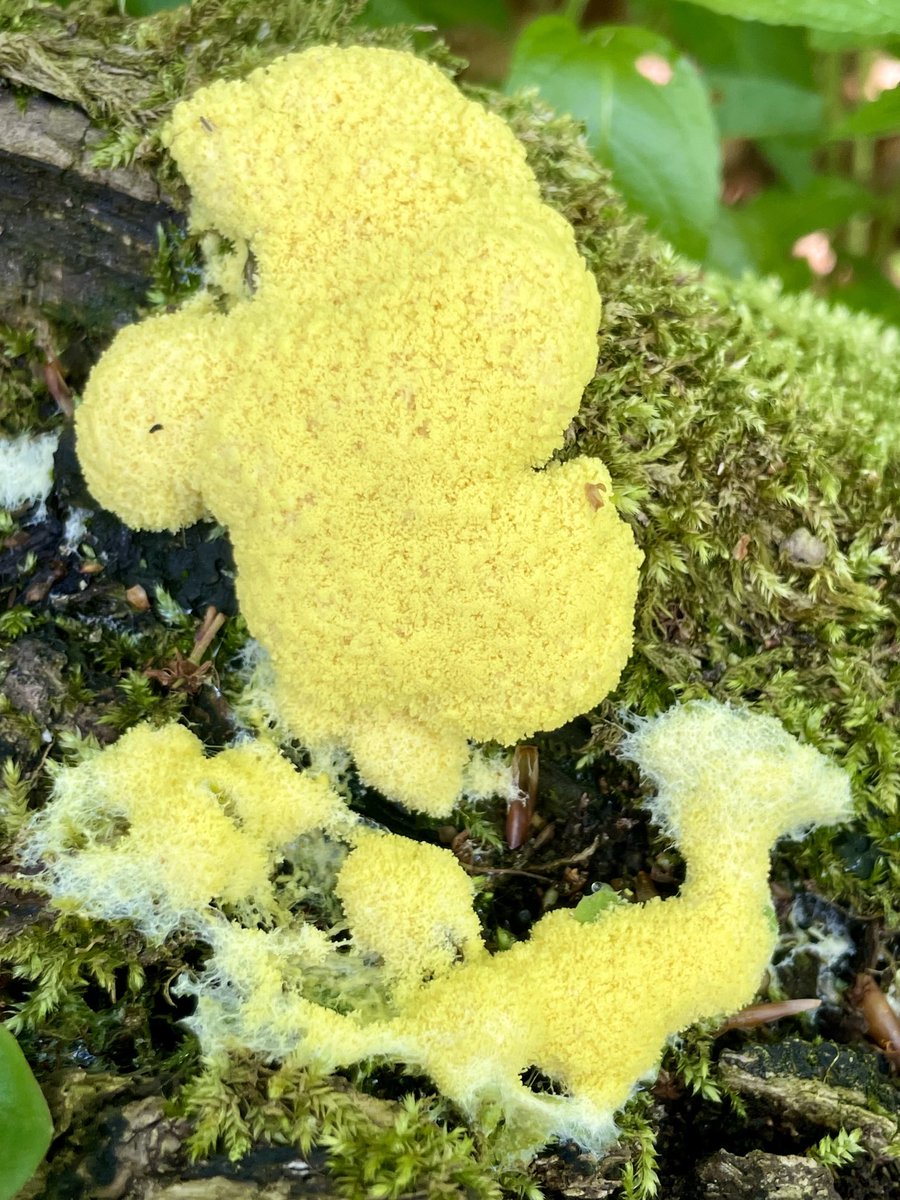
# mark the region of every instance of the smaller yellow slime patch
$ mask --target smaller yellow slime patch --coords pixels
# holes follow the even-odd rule
[[[198,998],[192,1024],[208,1056],[236,1046],[333,1069],[377,1055],[420,1069],[478,1125],[491,1106],[499,1106],[510,1154],[523,1156],[556,1136],[599,1150],[615,1136],[614,1115],[640,1081],[654,1071],[667,1038],[699,1019],[730,1013],[752,1000],[777,937],[767,884],[769,849],[779,836],[850,815],[848,778],[813,748],[796,743],[774,719],[697,701],[642,724],[626,740],[626,752],[658,788],[652,815],[680,844],[689,868],[678,898],[609,908],[591,923],[582,923],[571,909],[552,911],[535,924],[529,939],[491,956],[480,941],[471,881],[450,852],[361,826],[322,780],[298,774],[271,749],[242,746],[205,760],[194,737],[179,727],[134,730],[112,749],[58,775],[53,799],[31,831],[31,854],[48,864],[46,877],[57,902],[74,902],[96,916],[127,916],[158,937],[176,920],[210,943],[213,952],[200,978],[179,985]],[[253,908],[240,920],[228,920],[208,902],[234,903],[240,885],[252,899],[272,901],[268,880],[292,837],[317,826],[327,833],[316,853],[337,841],[351,845],[334,884],[353,940],[339,942],[294,914],[272,932],[259,928]],[[557,1094],[533,1093],[522,1080],[531,1067],[557,1082]],[[143,785],[150,757],[166,784]],[[124,817],[133,823],[126,833],[115,822]]]
[[[179,925],[190,924],[214,901],[264,913],[272,903],[272,862],[288,843],[311,831],[344,829],[355,820],[323,776],[299,775],[271,744],[247,742],[206,759],[202,744],[185,727],[172,724],[159,729],[143,724],[127,732],[114,746],[95,754],[76,769],[62,770],[55,779],[53,803],[39,813],[30,833],[31,855],[51,861],[56,896],[76,898],[82,911],[97,918],[134,920],[152,937],[161,938]]]

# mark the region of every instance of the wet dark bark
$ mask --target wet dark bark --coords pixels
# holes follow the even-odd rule
[[[133,319],[135,309],[145,298],[150,268],[156,248],[158,226],[175,215],[151,175],[135,170],[100,170],[93,165],[92,152],[98,137],[87,116],[74,106],[34,94],[21,100],[10,91],[0,92],[0,322],[21,330],[55,325],[101,336]]]

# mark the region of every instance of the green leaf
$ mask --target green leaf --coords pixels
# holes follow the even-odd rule
[[[623,897],[608,885],[604,884],[596,891],[583,897],[574,908],[573,913],[575,919],[582,923],[591,923],[607,912],[625,903]]]
[[[801,89],[781,81],[759,77],[721,74],[710,71],[707,76],[714,100],[714,109],[722,135],[732,137],[765,137],[816,131],[822,125],[823,99],[818,93]]]
[[[757,270],[754,255],[752,241],[752,224],[749,230],[740,210],[722,207],[711,233],[704,265],[720,273],[738,278],[742,277],[745,273]]]
[[[818,176],[808,187],[794,193],[774,188],[763,192],[741,208],[722,210],[710,241],[705,265],[736,277],[748,270],[761,274],[778,274],[791,289],[799,290],[810,283],[810,269],[804,260],[792,257],[793,246],[799,238],[818,230],[833,231],[854,216],[870,212],[877,204],[876,198],[862,186],[838,177]]]
[[[827,53],[841,53],[872,49],[894,55],[900,54],[900,29],[893,36],[887,37],[883,34],[867,34],[853,31],[837,32],[818,29],[809,29],[809,43],[812,50]]]
[[[363,15],[364,22],[373,28],[404,24],[416,25],[431,24],[443,29],[466,27],[486,27],[501,31],[509,27],[510,21],[510,12],[504,0],[369,0]]]
[[[724,136],[760,137],[813,132],[820,128],[823,118],[823,100],[817,88],[805,29],[774,26],[713,14],[690,3],[672,3],[665,8],[666,27],[675,42],[700,63],[712,95],[714,111]]]
[[[555,109],[570,113],[585,123],[589,145],[600,161],[611,167],[615,181],[625,198],[683,253],[699,259],[704,254],[709,232],[716,215],[719,184],[719,141],[706,92],[692,64],[660,36],[638,27],[601,27],[582,35],[568,19],[553,16],[541,18],[526,27],[514,48],[512,66],[504,88],[509,92],[534,86]],[[656,67],[669,79],[661,84],[646,76]]]
[[[791,190],[798,191],[811,185],[816,175],[816,151],[818,144],[818,138],[808,135],[786,135],[778,137],[760,138],[759,148],[782,182]]]
[[[174,9],[187,2],[187,0],[126,0],[125,7],[126,12],[131,16],[140,17],[148,16],[160,11]]]
[[[897,324],[900,311],[900,290],[871,260],[845,254],[841,259],[842,277],[830,291],[830,299],[856,311],[863,311],[877,314],[890,323]]]
[[[720,14],[779,25],[804,25],[811,28],[842,33],[847,32],[881,36],[900,32],[900,0],[696,0],[704,7]]]
[[[11,1200],[36,1171],[49,1146],[53,1130],[47,1104],[16,1040],[5,1026],[0,1025],[0,1200]]]
[[[875,136],[900,133],[900,87],[895,87],[882,93],[876,100],[864,105],[843,119],[830,133],[830,139],[839,139],[858,136]]]

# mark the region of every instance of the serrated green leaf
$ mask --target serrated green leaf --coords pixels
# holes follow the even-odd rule
[[[665,39],[645,29],[634,27],[600,27],[583,35],[568,19],[554,16],[541,18],[526,27],[514,48],[512,66],[504,89],[510,92],[534,86],[555,109],[570,113],[585,123],[589,145],[600,161],[609,166],[624,197],[682,252],[693,257],[702,257],[716,212],[719,186],[719,152],[717,131],[705,90],[693,65]],[[647,76],[657,67],[666,82],[655,82]]]
[[[715,12],[734,17],[780,25],[804,25],[811,28],[842,33],[846,32],[882,36],[900,32],[900,0],[695,0],[699,4]]]
[[[884,92],[876,100],[862,106],[842,120],[830,133],[830,139],[840,139],[857,136],[900,135],[900,85]]]

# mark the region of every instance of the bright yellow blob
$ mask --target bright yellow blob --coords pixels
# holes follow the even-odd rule
[[[297,773],[272,745],[248,742],[206,759],[202,744],[185,727],[140,725],[127,732],[114,746],[94,755],[75,770],[62,770],[55,779],[53,801],[37,818],[30,837],[31,854],[51,864],[54,894],[61,900],[71,898],[87,914],[108,919],[131,919],[156,938],[181,925],[192,925],[213,901],[264,913],[270,905],[273,864],[284,847],[309,831],[342,829],[354,820],[323,777]]]
[[[491,1107],[503,1117],[509,1153],[523,1156],[556,1136],[599,1150],[615,1136],[614,1113],[657,1064],[666,1039],[693,1022],[734,1011],[753,999],[776,939],[767,883],[769,848],[779,836],[850,815],[848,778],[819,753],[792,740],[776,721],[709,702],[688,704],[636,728],[625,749],[657,787],[653,817],[680,842],[689,868],[677,899],[614,907],[583,924],[571,909],[550,912],[536,924],[529,939],[492,956],[481,943],[471,880],[449,851],[364,827],[320,779],[298,774],[271,749],[242,746],[205,760],[198,742],[182,728],[137,729],[84,765],[60,772],[52,800],[29,836],[32,856],[48,863],[46,879],[54,896],[102,917],[127,916],[156,937],[178,922],[213,948],[203,975],[179,985],[198,999],[192,1024],[207,1055],[238,1047],[334,1069],[379,1055],[421,1070],[479,1126]],[[335,881],[351,940],[339,940],[295,914],[275,930],[259,928],[253,907],[239,922],[209,908],[209,900],[233,901],[242,889],[259,904],[289,838],[316,829],[351,847]],[[556,1082],[556,1094],[532,1092],[523,1080],[532,1067]]]
[[[273,656],[283,714],[295,734],[312,746],[345,744],[367,781],[408,806],[445,814],[459,793],[470,739],[508,744],[564,722],[596,704],[614,687],[630,652],[639,555],[612,503],[609,473],[596,458],[550,464],[595,367],[600,301],[567,222],[543,203],[522,147],[502,121],[465,97],[438,69],[408,54],[382,49],[321,47],[280,60],[238,82],[217,82],[176,107],[164,137],[192,190],[194,226],[215,229],[235,244],[235,258],[213,262],[209,280],[226,298],[217,306],[211,290],[179,311],[122,330],[94,370],[77,416],[79,456],[95,497],[140,529],[175,528],[209,514],[228,527],[239,569],[238,594],[249,628]]]

